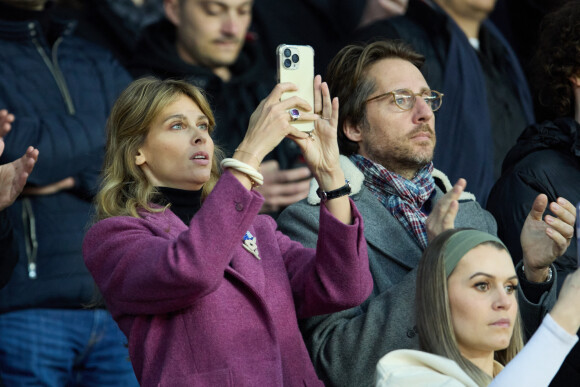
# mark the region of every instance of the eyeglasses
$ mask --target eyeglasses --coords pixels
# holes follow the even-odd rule
[[[434,90],[426,90],[420,93],[415,93],[408,89],[400,89],[380,94],[367,100],[367,103],[391,94],[397,107],[405,111],[410,110],[414,107],[417,96],[421,97],[433,111],[437,111],[441,107],[443,94]]]

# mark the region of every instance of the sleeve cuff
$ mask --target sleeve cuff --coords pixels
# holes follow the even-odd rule
[[[540,302],[542,295],[550,290],[553,285],[555,280],[556,274],[555,268],[551,265],[552,272],[554,273],[549,281],[539,283],[528,281],[522,269],[523,265],[521,261],[517,264],[516,270],[518,277],[520,286],[525,296],[528,301],[534,304],[538,304]]]

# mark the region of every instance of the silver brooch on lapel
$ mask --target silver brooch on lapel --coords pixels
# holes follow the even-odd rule
[[[243,247],[255,257],[256,259],[261,260],[258,250],[257,245],[257,241],[255,237],[248,231],[244,234],[243,241]]]

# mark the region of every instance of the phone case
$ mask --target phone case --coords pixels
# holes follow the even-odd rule
[[[277,56],[278,82],[293,82],[299,89],[294,92],[287,92],[282,95],[281,100],[297,95],[308,102],[313,109],[314,107],[314,51],[312,47],[307,45],[295,45],[283,44],[278,46],[277,51]],[[310,132],[314,130],[314,121],[308,121],[302,122],[300,120],[290,123],[296,128],[301,131]]]

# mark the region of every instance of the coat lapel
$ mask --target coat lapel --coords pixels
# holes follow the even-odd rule
[[[366,188],[362,188],[360,194],[353,198],[363,218],[365,225],[364,233],[368,244],[381,252],[384,256],[388,257],[402,266],[410,270],[417,266],[419,257],[423,253],[417,243],[401,224]]]

